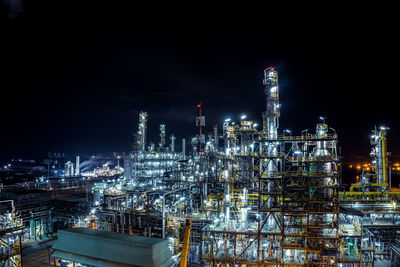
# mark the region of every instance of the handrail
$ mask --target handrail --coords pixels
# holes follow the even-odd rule
[[[279,136],[275,139],[264,139],[267,141],[279,140],[286,141],[296,140],[298,141],[303,140],[307,141],[322,140],[326,139],[327,140],[333,140],[338,138],[338,135],[336,134],[328,134],[322,137],[318,137],[318,135],[316,134],[310,134],[308,135],[297,136],[277,135]]]

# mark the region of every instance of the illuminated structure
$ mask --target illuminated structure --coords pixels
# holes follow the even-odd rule
[[[165,145],[166,141],[165,143],[165,126],[166,125],[162,124],[160,126],[160,140],[159,145],[160,149],[163,149]]]
[[[75,171],[75,175],[80,175],[80,156],[76,156]]]
[[[202,153],[204,152],[205,144],[205,121],[204,108],[202,104],[203,103],[201,103],[197,105],[198,111],[199,112],[197,117],[196,118],[196,126],[198,127],[199,131],[199,133],[197,137],[198,148],[197,152]]]
[[[67,161],[65,164],[64,176],[74,176],[74,167],[72,162],[71,161]]]
[[[147,128],[147,119],[148,115],[147,112],[141,112],[139,115],[139,120],[138,129],[136,137],[136,150],[143,151],[146,149]]]
[[[171,133],[170,139],[171,143],[170,146],[170,150],[171,152],[175,152],[175,141],[176,137],[172,134]]]
[[[88,227],[109,231],[167,239],[174,254],[172,261],[177,263],[181,254],[191,263],[208,266],[370,266],[380,257],[387,259],[394,250],[399,230],[396,222],[400,221],[398,213],[399,193],[391,191],[390,172],[386,140],[386,128],[375,130],[371,138],[373,149],[371,153],[374,167],[372,172],[363,171],[359,183],[352,185],[349,192],[341,192],[341,164],[338,152],[338,136],[335,130],[330,128],[322,116],[314,131],[305,130],[299,136],[287,130],[281,131],[279,125],[280,112],[278,71],[272,67],[264,70],[263,82],[267,105],[262,115],[262,128],[258,126],[252,119],[243,114],[238,122],[230,118],[224,121],[220,133],[217,126],[213,126],[211,134],[205,135],[205,116],[203,104],[197,105],[196,132],[190,143],[192,149],[186,149],[186,140],[182,138],[182,152],[176,152],[174,135],[170,134],[170,145],[166,144],[166,125],[160,124],[159,145],[147,145],[147,112],[140,112],[134,150],[124,157],[124,177],[114,176],[106,181],[95,184],[93,188],[94,201]],[[187,218],[191,221],[190,240],[183,238],[183,231]]]
[[[371,139],[371,145],[375,145],[370,154],[373,159],[373,163],[375,166],[375,170],[376,180],[377,184],[381,186],[381,191],[386,191],[391,189],[390,180],[389,174],[390,170],[388,162],[388,157],[389,153],[387,152],[386,133],[386,127],[381,127],[380,131],[374,130]],[[363,178],[365,177],[364,183],[368,183],[366,174]]]
[[[22,266],[21,257],[21,238],[23,227],[22,219],[16,218],[14,213],[15,209],[13,200],[9,200],[5,201],[0,201],[1,210],[3,210],[3,206],[8,206],[8,211],[0,214],[0,260],[1,266],[8,267],[17,267]]]
[[[210,194],[205,209],[210,213],[216,210],[216,218],[203,234],[202,257],[209,265],[219,264],[272,265],[277,266],[289,264],[310,265],[319,263],[327,265],[336,264],[338,232],[338,216],[339,212],[338,191],[339,185],[338,160],[336,148],[337,135],[329,131],[326,123],[318,124],[315,134],[296,136],[278,135],[280,110],[279,99],[278,74],[274,68],[265,69],[264,81],[267,104],[266,110],[263,114],[263,132],[257,132],[253,122],[242,120],[238,126],[228,121],[224,124],[225,134],[225,157],[228,167],[224,174],[225,186],[223,201],[218,194]]]
[[[370,154],[372,158],[372,170],[363,169],[358,183],[352,184],[349,192],[340,192],[340,202],[342,207],[354,208],[362,211],[363,216],[347,218],[343,218],[341,235],[346,238],[341,238],[340,250],[347,248],[352,251],[353,262],[366,265],[368,263],[372,264],[374,258],[389,261],[396,253],[399,257],[400,251],[400,244],[397,239],[400,234],[400,218],[398,206],[400,203],[400,191],[391,191],[391,177],[389,159],[390,154],[387,150],[387,145],[386,136],[388,128],[383,127],[372,131],[371,140],[372,150]],[[352,262],[348,260],[344,262]]]

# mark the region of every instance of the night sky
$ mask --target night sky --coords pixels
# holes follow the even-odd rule
[[[136,129],[138,112],[142,110],[149,112],[149,133],[152,140],[158,143],[158,124],[165,122],[168,136],[172,131],[180,145],[180,138],[196,135],[195,120],[196,106],[201,100],[204,104],[208,131],[216,123],[221,124],[225,118],[238,119],[243,113],[260,124],[265,104],[262,81],[264,68],[276,65],[280,74],[281,129],[289,129],[298,134],[304,129],[314,129],[320,115],[326,116],[328,124],[338,131],[343,156],[362,155],[367,156],[370,150],[369,135],[374,125],[389,125],[389,149],[395,155],[400,155],[399,102],[398,94],[399,56],[398,30],[393,8],[373,5],[361,8],[319,7],[319,12],[313,9],[289,11],[285,8],[252,6],[233,9],[202,6],[160,6],[155,2],[146,7],[133,5],[125,6],[112,0],[105,5],[66,1],[52,1],[47,2],[7,0],[1,4],[1,106],[0,157],[4,160],[13,157],[44,157],[49,151],[66,153],[70,155],[130,151],[133,140],[132,134]]]

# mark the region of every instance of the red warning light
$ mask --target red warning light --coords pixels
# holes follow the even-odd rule
[[[198,103],[197,108],[200,108],[202,106],[199,104]]]

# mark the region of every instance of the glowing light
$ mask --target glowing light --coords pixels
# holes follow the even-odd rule
[[[247,116],[246,115],[242,115],[241,118],[242,120],[246,119]]]

